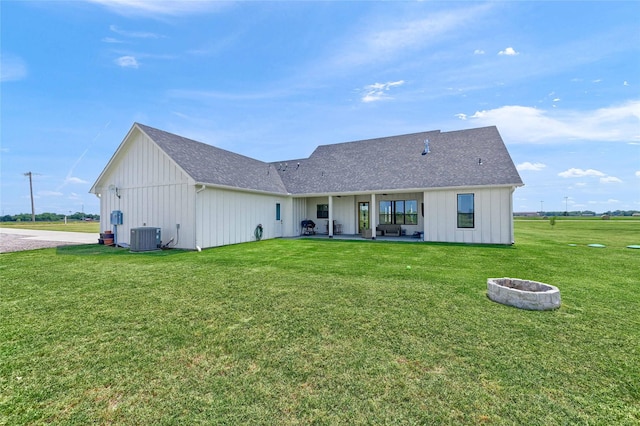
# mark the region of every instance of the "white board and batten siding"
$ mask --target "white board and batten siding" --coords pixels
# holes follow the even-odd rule
[[[118,210],[123,211],[123,224],[117,227],[118,242],[130,243],[130,229],[145,226],[161,228],[161,236],[164,245],[174,237],[171,247],[184,248],[193,248],[195,236],[193,226],[195,190],[194,183],[159,147],[140,131],[134,130],[128,142],[113,160],[114,167],[101,180],[102,185],[99,189],[101,200],[101,230],[113,230],[110,220],[111,211]]]
[[[357,208],[355,200],[355,196],[342,196],[340,197],[333,197],[333,219],[342,226],[342,234],[357,234]]]
[[[424,241],[494,244],[512,244],[514,240],[512,221],[512,195],[513,187],[489,187],[487,188],[470,188],[451,190],[436,190],[424,192],[424,218],[425,222],[424,231]],[[474,194],[474,228],[457,228],[457,194],[470,194]]]
[[[301,221],[309,218],[307,210],[308,203],[306,198],[291,198],[292,226],[290,232],[290,236],[297,236],[302,234],[303,230],[301,225]]]
[[[263,240],[283,236],[288,236],[292,231],[290,199],[273,195],[236,191],[213,187],[207,187],[196,194],[196,245],[201,248],[213,247],[255,241],[255,229],[259,223],[263,226]],[[276,224],[276,204],[280,204],[281,220]]]

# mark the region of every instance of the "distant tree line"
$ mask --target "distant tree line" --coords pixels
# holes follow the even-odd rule
[[[550,217],[557,216],[557,217],[564,216],[597,216],[601,215],[618,216],[631,216],[635,214],[637,215],[640,214],[640,211],[636,210],[627,210],[625,211],[621,210],[609,211],[601,213],[597,213],[593,211],[587,210],[581,211],[541,211],[537,212],[521,213],[515,212],[514,215],[519,216],[534,216],[534,215]]]
[[[604,214],[612,216],[631,216],[634,214],[640,214],[640,211],[636,210],[628,210],[624,211],[620,210],[617,210],[613,211],[608,211],[604,213],[602,214]]]
[[[96,214],[92,214],[77,212],[76,213],[67,215],[52,213],[46,213],[36,214],[35,217],[36,221],[63,221],[66,215],[68,220],[99,220],[100,216]],[[22,213],[15,215],[8,215],[0,216],[0,222],[10,222],[25,221],[27,222],[32,220],[31,214]]]
[[[571,211],[567,212],[563,211],[551,211],[543,212],[543,216],[595,216],[600,215],[593,211],[586,210],[582,211]],[[621,211],[623,210],[617,210],[613,211],[609,211],[601,213],[602,215],[617,216],[631,216],[635,213],[640,213],[639,211],[635,210]]]
[[[583,210],[585,211],[548,211],[542,212],[542,215],[551,217],[552,216],[594,216],[598,215],[596,212],[588,210]]]

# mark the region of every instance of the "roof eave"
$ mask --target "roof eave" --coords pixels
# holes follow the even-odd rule
[[[451,190],[457,190],[471,188],[485,189],[490,188],[512,188],[524,186],[524,183],[506,183],[502,184],[478,185],[464,185],[441,187],[436,187],[424,189],[424,191],[430,191]]]
[[[508,188],[525,186],[523,183],[507,183],[503,184],[483,185],[464,185],[440,187],[418,188],[385,189],[366,190],[358,191],[332,192],[305,193],[287,194],[295,198],[305,198],[331,196],[350,196],[374,194],[393,194],[422,192],[448,190],[456,190],[472,188]]]
[[[292,194],[285,192],[270,191],[255,189],[238,187],[236,186],[217,184],[202,182],[196,182],[194,186],[203,186],[207,188],[214,188],[235,191],[249,193],[253,193],[267,195],[287,196],[291,196]]]

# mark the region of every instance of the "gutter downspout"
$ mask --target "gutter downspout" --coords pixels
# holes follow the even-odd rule
[[[516,188],[515,186],[512,186],[510,191],[509,204],[510,207],[509,212],[509,229],[510,233],[511,245],[515,244],[514,224],[513,211],[513,195]]]
[[[197,223],[198,217],[198,194],[203,191],[206,187],[204,184],[201,184],[200,188],[195,190],[195,196],[194,229],[195,247],[198,252],[202,251],[201,250],[201,248],[198,244],[198,221]]]

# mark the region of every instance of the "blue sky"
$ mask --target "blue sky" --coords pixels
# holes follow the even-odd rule
[[[496,124],[526,185],[514,193],[514,211],[563,210],[640,210],[640,2],[464,2],[213,2],[203,1],[80,0],[74,1],[3,1],[1,5],[1,214],[30,213],[29,184],[24,172],[33,172],[36,213],[99,212],[98,199],[87,192],[135,121],[265,161],[308,157],[317,145],[440,129],[448,131]]]

